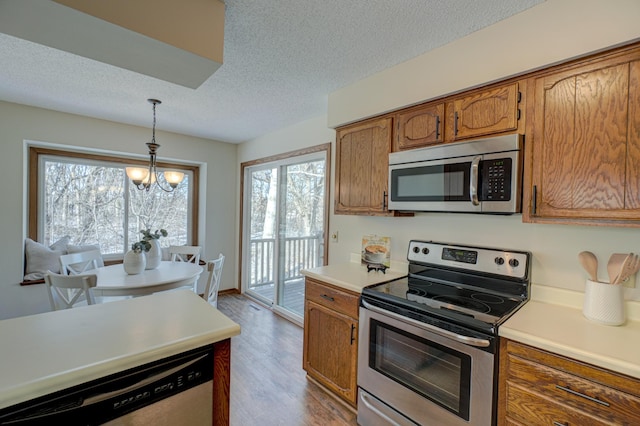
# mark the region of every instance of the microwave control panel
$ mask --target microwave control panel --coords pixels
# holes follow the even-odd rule
[[[510,201],[511,197],[511,190],[512,162],[511,158],[503,158],[499,159],[482,160],[481,177],[481,184],[480,199],[483,201]]]

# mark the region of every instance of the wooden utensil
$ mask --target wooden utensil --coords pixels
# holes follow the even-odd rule
[[[625,253],[615,253],[610,256],[607,266],[607,270],[609,277],[609,283],[614,284],[617,278],[620,273],[622,267],[625,260],[629,255]]]
[[[581,264],[588,274],[592,281],[598,281],[597,276],[598,262],[596,256],[592,252],[584,251],[579,253],[578,257]]]
[[[620,269],[618,276],[614,279],[614,284],[618,284],[623,282],[625,280],[630,276],[638,272],[640,265],[640,260],[639,256],[632,253],[630,253],[625,259],[623,264]]]

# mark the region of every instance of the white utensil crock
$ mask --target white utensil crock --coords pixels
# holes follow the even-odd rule
[[[585,292],[583,310],[583,315],[588,319],[597,323],[614,326],[620,325],[625,322],[624,294],[622,285],[616,285],[590,280],[586,280]]]

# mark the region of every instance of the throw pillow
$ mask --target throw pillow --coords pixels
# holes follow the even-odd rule
[[[59,273],[60,271],[59,257],[67,253],[67,247],[70,238],[65,236],[48,247],[31,239],[27,238],[25,244],[26,263],[24,280],[29,281],[42,279],[47,271]]]

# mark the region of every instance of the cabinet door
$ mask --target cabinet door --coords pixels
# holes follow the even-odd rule
[[[507,85],[484,91],[475,92],[469,95],[453,100],[453,135],[452,140],[459,140],[517,130],[520,112],[518,106],[520,95],[517,83]]]
[[[388,181],[388,155],[391,148],[392,126],[392,117],[387,117],[368,121],[342,128],[337,131],[336,149],[337,153],[335,177],[336,183],[336,198],[334,208],[336,214],[388,214],[386,207],[386,200]]]
[[[498,407],[498,425],[520,424],[533,425],[632,425],[640,424],[640,384],[637,379],[629,377],[503,338],[500,344],[500,377]]]
[[[576,218],[576,223],[584,220],[603,223],[636,221],[635,226],[640,225],[640,134],[640,62],[618,57],[538,78],[533,85],[535,91],[534,118],[529,141],[533,146],[532,154],[531,215],[525,218],[535,222],[537,218],[566,220]]]
[[[394,140],[394,144],[393,151],[398,151],[428,146],[438,144],[443,142],[444,114],[444,103],[431,104],[409,109],[401,112],[396,115],[396,121],[397,131]]]
[[[357,320],[348,316],[334,311],[311,301],[307,300],[305,304],[305,317],[303,363],[304,368],[310,376],[350,403],[355,406],[356,402],[357,388],[356,378],[357,370],[357,347],[358,325]]]

